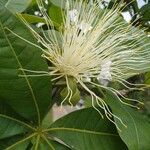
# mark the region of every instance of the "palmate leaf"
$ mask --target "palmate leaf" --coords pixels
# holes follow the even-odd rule
[[[24,71],[18,71],[19,68],[23,68],[31,70],[47,70],[47,66],[45,61],[41,57],[41,51],[37,48],[14,35],[11,33],[13,32],[33,43],[36,42],[33,37],[33,36],[24,24],[5,8],[5,0],[0,0],[0,92],[0,98],[8,104],[18,113],[29,120],[31,120],[40,123],[45,114],[49,110],[49,106],[51,102],[51,83],[49,77],[31,77],[33,78],[25,77],[19,77],[18,74],[26,75],[27,73]],[[8,31],[11,30],[12,32]]]
[[[106,119],[102,119],[98,112],[96,111],[92,108],[87,108],[89,109],[80,110],[72,113],[58,120],[52,124],[50,128],[46,130],[51,135],[52,135],[62,141],[67,145],[73,150],[92,150],[90,149],[97,150],[114,150],[118,149],[125,150],[127,149],[126,145],[123,143],[116,131],[115,127],[111,122]]]
[[[127,145],[129,149],[130,150],[149,150],[150,148],[150,140],[149,136],[150,130],[150,123],[139,113],[133,109],[120,102],[113,94],[109,93],[108,94],[105,100],[109,105],[111,108],[113,113],[121,119],[127,127],[126,129],[121,123],[120,123],[118,119],[115,119],[116,122],[121,130],[121,132],[119,132],[119,134],[122,139]]]
[[[0,149],[13,150],[25,150],[31,142],[32,138],[38,134],[34,126],[39,126],[48,110],[51,102],[51,83],[49,77],[40,77],[34,78],[22,77],[18,77],[18,68],[23,68],[33,70],[47,70],[47,66],[45,61],[41,59],[41,53],[39,49],[35,47],[11,33],[14,32],[18,35],[26,39],[31,42],[36,42],[30,32],[23,23],[22,23],[11,13],[5,7],[5,1],[0,0],[0,100],[1,98],[0,105]],[[20,73],[26,75],[24,71]]]
[[[0,139],[0,143],[2,146],[0,148],[3,146],[6,150],[27,150],[27,146],[29,150],[86,150],[92,150],[90,149],[99,150],[111,150],[117,150],[115,149],[127,150],[127,146],[123,143],[118,134],[115,127],[111,122],[106,119],[102,119],[98,112],[91,108],[86,108],[88,109],[79,110],[68,115],[58,120],[51,125],[51,127],[37,131],[28,132],[28,134],[24,135],[24,138],[21,133],[19,140],[17,136],[8,139],[8,138],[1,140]]]

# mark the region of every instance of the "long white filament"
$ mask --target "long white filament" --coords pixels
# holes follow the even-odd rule
[[[67,0],[66,7],[63,18],[64,29],[60,31],[61,45],[59,44],[59,40],[54,30],[54,26],[52,21],[49,17],[44,8],[43,0],[37,0],[38,5],[48,27],[48,37],[43,31],[43,37],[33,30],[29,24],[20,16],[21,20],[25,23],[42,46],[43,46],[48,50],[46,51],[42,49],[43,53],[42,57],[46,58],[48,60],[52,63],[52,67],[49,68],[49,72],[39,71],[32,71],[25,69],[23,70],[36,74],[27,76],[33,76],[50,75],[53,77],[52,81],[54,81],[63,78],[65,79],[68,93],[64,99],[61,104],[62,104],[66,101],[68,101],[72,107],[71,99],[73,95],[73,92],[70,87],[68,79],[70,76],[74,78],[79,85],[83,87],[83,89],[87,91],[91,97],[92,101],[92,105],[99,113],[103,117],[102,113],[99,110],[95,105],[95,101],[99,107],[103,109],[107,118],[112,122],[116,124],[112,119],[112,116],[120,120],[121,123],[125,126],[121,119],[114,115],[109,109],[107,105],[104,100],[95,94],[84,82],[86,82],[93,86],[102,88],[110,91],[115,94],[120,102],[128,106],[137,107],[132,105],[121,100],[120,96],[121,97],[126,100],[138,102],[137,100],[127,98],[116,90],[110,87],[109,87],[95,83],[90,80],[86,81],[87,78],[92,79],[96,79],[100,78],[101,81],[115,81],[120,83],[130,90],[138,89],[129,87],[130,83],[128,83],[125,79],[129,77],[139,73],[139,72],[146,71],[150,69],[150,43],[142,45],[142,41],[147,41],[147,37],[145,36],[144,32],[137,28],[132,27],[132,25],[125,23],[119,14],[123,5],[122,1],[118,7],[116,3],[111,10],[100,10],[99,5],[96,3],[92,4],[88,3],[88,4],[81,0],[80,2],[76,1],[75,2],[71,2]],[[51,26],[53,30],[49,31]]]

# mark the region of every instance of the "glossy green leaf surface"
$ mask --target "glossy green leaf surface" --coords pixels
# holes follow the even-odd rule
[[[117,149],[126,150],[126,146],[122,141],[116,131],[116,129],[114,125],[112,125],[112,123],[106,119],[102,119],[98,112],[92,108],[88,108],[88,109],[81,110],[71,113],[68,115],[60,119],[55,122],[51,126],[47,131],[49,131],[49,135],[50,134],[62,141],[69,146],[74,150],[92,150],[90,149],[99,150],[115,150]]]
[[[140,12],[141,17],[142,15],[142,20],[145,21],[150,21],[150,3],[147,4],[142,7],[141,6]]]
[[[58,7],[52,4],[49,9],[48,12],[51,19],[54,23],[55,25],[60,26],[63,24],[63,16],[62,18],[63,12],[60,7]]]
[[[121,130],[121,132],[119,132],[119,134],[124,142],[126,143],[129,149],[130,150],[149,150],[150,148],[150,137],[149,139],[150,131],[150,122],[149,124],[142,115],[133,109],[121,103],[116,97],[111,94],[109,94],[106,98],[106,102],[108,103],[111,108],[113,113],[121,119],[127,127],[126,129],[117,118],[115,120]]]
[[[0,115],[0,130],[1,128],[0,133],[0,139],[3,138],[5,138],[16,134],[17,136],[17,134],[24,133],[27,129],[25,127],[20,125],[18,120],[16,120],[13,118],[9,117],[5,115]]]
[[[27,141],[19,143],[19,140],[23,138],[20,136],[12,136],[14,137],[3,139],[5,140],[0,140],[0,149],[3,150],[27,150],[28,144],[29,146],[29,141]]]
[[[9,106],[5,104],[0,101],[1,105],[0,106],[0,139],[2,139],[6,138],[20,134],[26,133],[26,132],[31,130],[30,126],[29,126],[25,123],[20,120],[18,114],[15,113]]]
[[[40,23],[38,22],[42,23],[46,23],[44,18],[32,15],[28,14],[21,14],[22,16],[29,24],[34,23]]]
[[[56,6],[61,8],[65,8],[65,1],[59,0],[50,0],[50,2],[54,4]]]
[[[7,104],[1,101],[0,102],[0,137],[0,150],[26,150],[30,142],[30,140],[24,140],[26,135],[30,134],[28,135],[30,136],[34,130],[34,127],[33,127],[23,118],[18,114]]]
[[[150,72],[149,72],[145,74],[145,84],[146,84],[150,85]]]
[[[66,146],[55,141],[50,140],[49,138],[43,137],[44,138],[40,138],[38,144],[35,143],[35,145],[33,145],[32,149],[35,150],[35,149],[38,150],[72,150]]]
[[[41,57],[41,50],[16,36],[12,32],[24,38],[33,43],[36,43],[31,33],[24,24],[5,8],[3,4],[5,2],[2,0],[0,0],[0,58],[0,98],[6,102],[18,113],[29,120],[33,120],[40,123],[42,119],[47,112],[49,108],[48,108],[51,102],[51,84],[50,77],[27,77],[26,74],[33,74],[28,72],[23,71],[19,71],[19,69],[26,69],[40,71],[47,71],[47,65],[45,61]],[[18,74],[24,75],[24,77],[19,77]]]

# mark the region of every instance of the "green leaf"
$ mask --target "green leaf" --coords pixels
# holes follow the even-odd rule
[[[14,13],[19,12],[23,12],[29,5],[32,1],[33,0],[8,0],[8,1],[5,6],[6,6],[7,9]]]
[[[7,149],[9,150],[9,147],[12,150],[25,150],[29,143],[29,140],[23,140],[25,139],[24,135],[28,134],[30,135],[35,129],[31,126],[25,122],[25,119],[23,122],[23,118],[22,118],[17,114],[6,104],[1,101],[0,102],[0,137],[0,149],[2,150]]]
[[[49,134],[52,135],[62,141],[72,149],[75,150],[92,150],[90,149],[99,150],[114,150],[118,149],[125,150],[126,148],[125,144],[122,141],[116,131],[115,127],[111,122],[106,119],[102,119],[98,112],[92,108],[87,108],[89,109],[85,109],[74,112],[60,119],[53,123],[49,129],[46,130],[49,131]]]
[[[69,147],[59,143],[55,141],[51,141],[51,143],[56,150],[71,150]]]
[[[51,19],[55,24],[56,25],[59,27],[60,26],[63,24],[63,15],[62,17],[63,13],[63,11],[60,7],[54,6],[56,5],[51,4],[48,10],[49,15]]]
[[[43,120],[42,123],[42,127],[45,128],[49,127],[52,122],[53,122],[53,111],[52,110],[54,109],[51,109],[47,114]]]
[[[150,72],[149,72],[145,74],[145,82],[144,80],[145,84],[146,84],[150,85]]]
[[[68,1],[62,0],[49,0],[50,2],[54,4],[54,5],[63,9],[67,8],[66,7],[66,2]],[[73,0],[67,0],[70,2],[68,3],[73,3],[75,1]],[[86,1],[87,0],[85,0],[85,1]]]
[[[28,128],[23,124],[25,123],[20,122],[20,121],[6,115],[4,115],[0,114],[0,139],[8,137],[22,133],[25,133],[26,132]]]
[[[48,138],[44,136],[43,138],[40,138],[38,144],[36,144],[36,141],[32,148],[33,150],[37,149],[38,150],[72,150],[66,146],[55,141],[51,140]]]
[[[78,89],[76,82],[73,78],[68,78],[68,83],[70,88],[72,92],[72,98],[71,96],[70,101],[74,106],[79,102],[80,98],[80,91]],[[63,100],[67,97],[68,93],[68,88],[66,87],[61,91],[60,96],[61,94],[61,99]]]
[[[147,4],[140,8],[140,14],[142,18],[142,20],[146,21],[150,21],[150,3]]]
[[[22,140],[22,136],[14,136],[12,137],[8,139],[8,138],[1,140],[0,141],[0,149],[2,150],[6,149],[4,150],[26,150],[26,148],[27,148],[29,144],[29,140],[19,144],[15,144],[17,145],[11,148],[10,146],[15,143],[19,141],[21,138]],[[8,149],[9,148],[11,149]]]
[[[18,144],[15,146],[12,147],[14,148],[8,147],[4,150],[27,150],[27,148],[29,144],[28,140],[27,142],[26,140],[25,142]]]
[[[28,14],[21,14],[21,15],[29,24],[36,23],[46,23],[45,19],[41,17],[36,16]]]
[[[0,58],[0,98],[8,104],[18,113],[29,120],[34,121],[40,123],[47,112],[49,108],[51,101],[51,83],[49,77],[26,77],[26,76],[27,72],[23,71],[18,71],[19,68],[23,68],[31,70],[43,71],[47,71],[47,65],[45,61],[41,57],[41,52],[38,48],[19,38],[11,33],[13,32],[33,43],[37,43],[36,42],[31,33],[24,24],[20,21],[11,13],[4,7],[4,0],[0,0]],[[23,74],[25,77],[19,77],[18,74]],[[27,73],[30,74],[32,73]]]
[[[109,93],[106,97],[105,101],[108,103],[111,108],[113,113],[117,116],[124,122],[127,127],[126,129],[116,118],[115,120],[121,130],[121,132],[119,132],[119,134],[124,142],[126,143],[129,149],[130,150],[149,150],[150,146],[150,140],[149,136],[150,130],[150,125],[141,114],[129,107],[121,103],[114,95],[110,94]]]
[[[66,2],[61,0],[48,0],[56,6],[61,8],[65,8],[65,6]]]

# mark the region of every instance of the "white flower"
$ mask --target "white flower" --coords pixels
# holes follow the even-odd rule
[[[95,105],[95,102],[100,108],[104,109],[105,114],[109,120],[113,122],[111,116],[118,118],[118,117],[111,113],[105,101],[95,93],[91,90],[90,85],[96,87],[111,91],[117,96],[122,103],[130,106],[137,107],[123,101],[118,96],[125,98],[123,99],[133,100],[125,97],[116,90],[108,86],[107,85],[109,81],[114,82],[118,82],[126,87],[130,89],[128,86],[130,83],[126,81],[127,78],[137,74],[145,71],[150,70],[150,55],[149,50],[150,44],[141,45],[141,41],[145,41],[148,39],[143,32],[129,24],[125,23],[122,18],[118,15],[120,11],[122,5],[117,6],[119,7],[114,6],[111,10],[100,10],[96,4],[90,5],[81,0],[80,2],[76,1],[75,3],[68,1],[68,7],[70,7],[66,9],[66,15],[64,18],[64,29],[60,33],[59,39],[53,30],[48,32],[48,38],[43,31],[43,37],[41,36],[29,26],[23,18],[22,19],[30,29],[38,40],[46,49],[41,48],[43,52],[42,56],[51,62],[50,71],[46,74],[52,76],[52,80],[60,80],[63,78],[66,82],[66,86],[68,90],[68,94],[62,103],[67,100],[68,100],[71,105],[71,98],[73,94],[68,80],[70,77],[74,79],[77,85],[81,86],[91,97],[93,107],[102,115],[101,113]],[[53,27],[53,24],[51,20],[42,8],[41,11],[48,25],[49,26]],[[38,0],[38,5],[41,6],[42,2],[41,0]],[[96,79],[100,80],[101,84],[97,84]],[[60,45],[60,37],[62,42]],[[74,25],[71,25],[73,21]],[[44,73],[39,71],[41,74]]]

